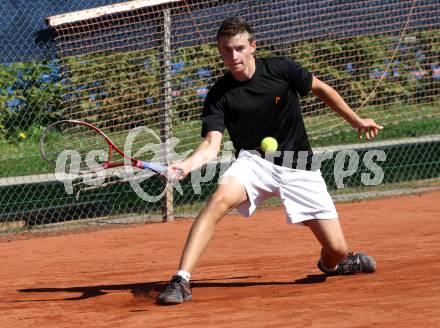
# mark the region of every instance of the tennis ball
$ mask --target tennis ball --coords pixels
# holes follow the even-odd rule
[[[24,132],[20,132],[18,135],[18,138],[21,140],[23,140],[27,138],[26,134]]]
[[[261,150],[264,152],[274,152],[276,151],[278,147],[278,143],[276,139],[272,137],[265,137],[261,142]]]

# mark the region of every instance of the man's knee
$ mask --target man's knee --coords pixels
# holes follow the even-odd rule
[[[209,206],[213,206],[215,208],[220,209],[224,211],[228,211],[234,208],[247,199],[247,195],[246,190],[243,185],[234,178],[227,184],[221,184],[209,199]]]
[[[225,190],[218,190],[210,197],[208,206],[222,211],[228,211],[235,207],[237,205],[235,199],[229,195],[227,193]]]

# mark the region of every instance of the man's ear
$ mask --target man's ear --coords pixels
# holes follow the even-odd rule
[[[256,41],[255,40],[251,42],[251,53],[254,53],[256,49]]]

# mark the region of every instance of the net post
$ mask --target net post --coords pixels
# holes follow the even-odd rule
[[[161,87],[160,112],[160,133],[162,152],[161,157],[164,158],[167,165],[170,163],[170,140],[172,136],[172,113],[171,104],[172,100],[171,89],[171,9],[165,6],[162,12],[162,31],[163,45],[161,50],[160,61],[161,73],[163,77],[163,83]],[[164,180],[165,188],[164,196],[161,201],[162,217],[162,221],[170,221],[174,220],[173,184],[166,180]]]

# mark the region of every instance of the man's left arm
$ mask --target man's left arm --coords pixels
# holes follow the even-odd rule
[[[358,130],[358,138],[361,139],[364,132],[367,140],[376,137],[380,129],[383,129],[383,126],[379,125],[373,120],[369,118],[365,119],[360,118],[350,107],[335,89],[313,76],[311,91],[320,99],[334,111],[344,118],[352,127]]]

